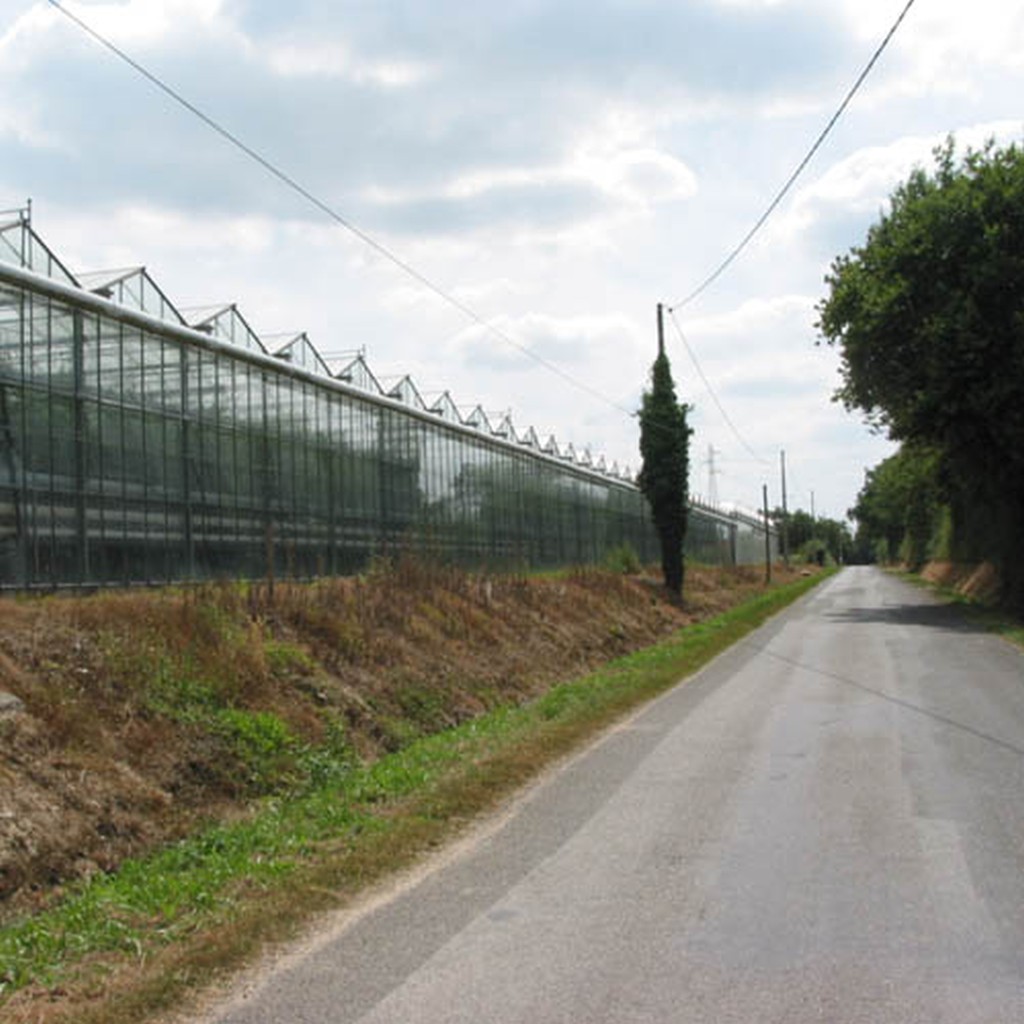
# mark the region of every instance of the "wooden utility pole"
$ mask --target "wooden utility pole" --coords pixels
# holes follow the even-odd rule
[[[786,482],[785,450],[780,450],[781,476],[782,521],[781,526],[781,552],[784,565],[788,568],[789,564],[788,537],[788,516]]]
[[[765,580],[767,584],[771,584],[771,554],[770,531],[770,524],[768,504],[768,491],[766,483],[763,487],[763,507],[765,531],[765,567],[766,575]]]
[[[658,354],[661,355],[664,353],[664,339],[663,316],[663,303],[657,303],[657,322],[658,344]]]

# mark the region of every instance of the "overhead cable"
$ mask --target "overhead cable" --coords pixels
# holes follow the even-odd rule
[[[853,85],[812,146],[764,212],[743,238],[710,275],[690,293],[670,308],[682,308],[692,302],[723,274],[753,239],[782,201],[823,143],[869,74],[907,15],[916,0],[908,0],[901,12]]]
[[[670,319],[692,363],[710,395],[723,419],[739,443],[755,460],[763,465],[767,465],[768,461],[757,454],[751,447],[740,433],[722,404],[705,374],[678,321],[675,316],[674,311],[670,309],[669,314]]]

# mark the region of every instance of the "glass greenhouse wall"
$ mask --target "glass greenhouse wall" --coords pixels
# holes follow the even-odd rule
[[[20,588],[162,582],[219,577],[313,576],[358,571],[374,556],[410,550],[471,566],[543,567],[600,562],[611,549],[629,544],[645,562],[657,560],[657,544],[645,502],[628,475],[550,441],[542,447],[532,429],[519,436],[507,418],[494,429],[480,409],[463,421],[448,393],[429,409],[409,378],[387,395],[360,356],[333,373],[303,333],[272,353],[233,306],[185,317],[142,269],[74,277],[41,241],[21,211],[0,225],[0,587]],[[764,558],[764,531],[756,519],[693,508],[687,554],[720,565]]]

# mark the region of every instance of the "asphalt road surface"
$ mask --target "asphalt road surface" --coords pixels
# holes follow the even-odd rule
[[[1024,653],[964,623],[957,611],[874,569],[847,569],[545,780],[500,826],[464,852],[218,1011],[222,1024],[441,1024],[627,1024],[631,1022],[954,1022],[1024,1022]]]

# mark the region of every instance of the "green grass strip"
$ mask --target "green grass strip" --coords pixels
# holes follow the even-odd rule
[[[420,740],[365,767],[339,763],[329,782],[310,792],[265,799],[246,820],[218,825],[71,889],[58,906],[0,929],[0,1005],[23,986],[95,985],[96,972],[113,971],[118,964],[133,963],[139,979],[134,999],[121,991],[116,1003],[69,1011],[68,1020],[136,1021],[239,962],[263,939],[286,936],[304,917],[337,901],[328,886],[347,894],[414,859],[450,834],[467,818],[492,806],[526,779],[613,720],[692,673],[825,578],[820,574],[769,591],[713,619],[685,627],[666,641],[610,663],[591,675],[558,685],[528,704],[500,709],[452,729]],[[139,967],[161,949],[177,945],[186,951],[193,936],[226,935],[222,955],[200,954],[186,971],[174,959],[175,968],[158,978]]]

